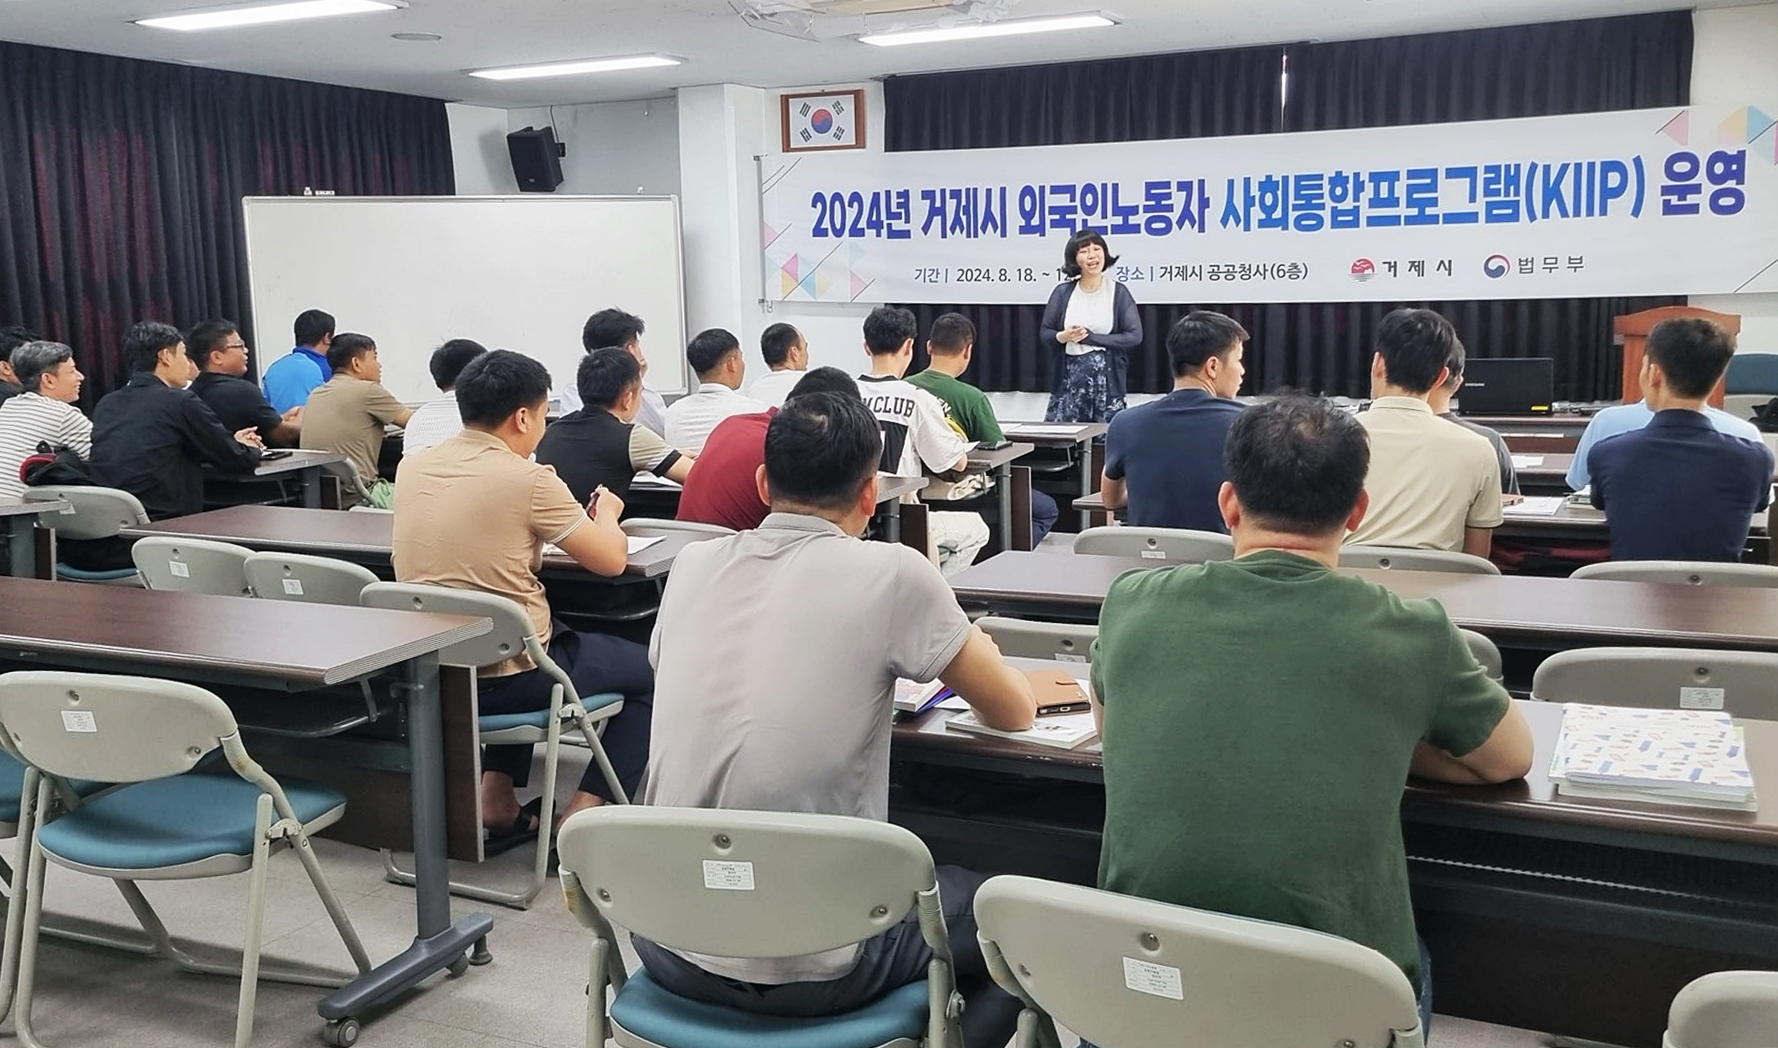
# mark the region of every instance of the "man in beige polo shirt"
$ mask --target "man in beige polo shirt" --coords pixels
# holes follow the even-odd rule
[[[326,355],[334,371],[329,381],[311,391],[303,412],[300,447],[346,454],[364,486],[363,501],[378,508],[390,508],[394,487],[378,477],[378,463],[387,423],[405,427],[414,412],[380,385],[381,371],[376,346],[368,336],[350,333],[335,335]]]
[[[1348,543],[1457,551],[1487,557],[1493,529],[1502,523],[1499,461],[1486,438],[1435,416],[1428,402],[1431,391],[1447,380],[1450,362],[1461,349],[1453,327],[1445,317],[1425,309],[1398,309],[1385,316],[1379,327],[1372,369],[1372,405],[1358,417],[1368,435],[1372,457],[1365,487],[1370,499],[1370,511]]]

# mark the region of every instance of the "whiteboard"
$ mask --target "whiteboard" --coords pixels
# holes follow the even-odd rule
[[[678,199],[670,196],[514,196],[510,197],[248,197],[243,200],[256,357],[259,373],[291,349],[293,319],[306,309],[321,309],[335,316],[337,331],[367,334],[377,343],[385,386],[399,399],[416,404],[439,395],[427,369],[431,352],[449,338],[470,338],[488,347],[523,352],[547,365],[558,389],[572,388],[582,355],[580,332],[589,315],[611,306],[639,315],[647,326],[641,342],[650,361],[649,384],[662,393],[686,390],[684,298]]]

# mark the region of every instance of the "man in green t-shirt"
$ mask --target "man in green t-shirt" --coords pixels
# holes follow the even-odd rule
[[[929,367],[905,380],[933,394],[944,408],[947,420],[968,440],[987,445],[1000,444],[1005,437],[991,404],[983,392],[960,378],[971,362],[976,331],[972,322],[961,314],[948,312],[935,320],[926,346],[930,359]],[[1031,495],[1033,525],[1032,544],[1041,543],[1058,519],[1058,506],[1050,495],[1032,488]]]
[[[1534,755],[1529,728],[1500,685],[1490,680],[1438,603],[1401,599],[1379,586],[1335,571],[1342,538],[1364,518],[1369,451],[1364,430],[1353,417],[1322,400],[1289,395],[1241,413],[1229,431],[1219,506],[1233,536],[1236,560],[1126,573],[1114,583],[1103,605],[1091,672],[1102,731],[1107,808],[1099,881],[1109,891],[1315,929],[1373,947],[1399,966],[1419,992],[1423,1027],[1430,1014],[1430,971],[1415,931],[1399,813],[1404,782],[1411,775],[1464,784],[1498,783],[1525,775]]]

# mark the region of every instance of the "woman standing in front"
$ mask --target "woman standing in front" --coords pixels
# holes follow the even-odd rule
[[[1125,285],[1107,274],[1115,263],[1101,234],[1083,229],[1069,238],[1064,250],[1064,272],[1068,277],[1050,295],[1041,323],[1043,344],[1052,350],[1052,392],[1044,419],[1053,422],[1107,422],[1124,408],[1129,351],[1143,340],[1143,329],[1134,299]]]

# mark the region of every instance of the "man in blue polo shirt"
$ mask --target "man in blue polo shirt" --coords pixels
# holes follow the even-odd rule
[[[1773,453],[1761,442],[1719,432],[1705,413],[1705,400],[1725,372],[1734,351],[1734,339],[1714,323],[1701,319],[1674,319],[1657,324],[1650,334],[1640,379],[1652,417],[1645,427],[1599,441],[1586,456],[1593,505],[1606,511],[1614,560],[1739,561],[1747,537],[1751,516],[1768,504],[1773,477]]]
[[[1224,479],[1223,449],[1230,426],[1242,408],[1233,401],[1244,377],[1243,352],[1248,333],[1232,318],[1212,311],[1195,311],[1178,321],[1168,334],[1167,349],[1175,380],[1174,390],[1159,401],[1126,410],[1113,419],[1106,440],[1106,460],[1101,487],[1107,509],[1126,509],[1126,521],[1131,525],[1227,532],[1216,499]]]
[[[311,391],[328,381],[333,373],[326,356],[335,330],[335,318],[322,310],[306,310],[298,316],[293,324],[295,345],[292,351],[269,366],[262,377],[267,400],[280,415],[306,404]]]
[[[1591,480],[1588,458],[1592,448],[1607,438],[1642,428],[1654,417],[1655,411],[1646,400],[1606,408],[1595,414],[1583,432],[1576,449],[1566,479],[1569,488],[1575,492],[1587,487]],[[1705,404],[1700,411],[1718,432],[1756,442],[1761,440],[1759,431],[1752,422]]]

